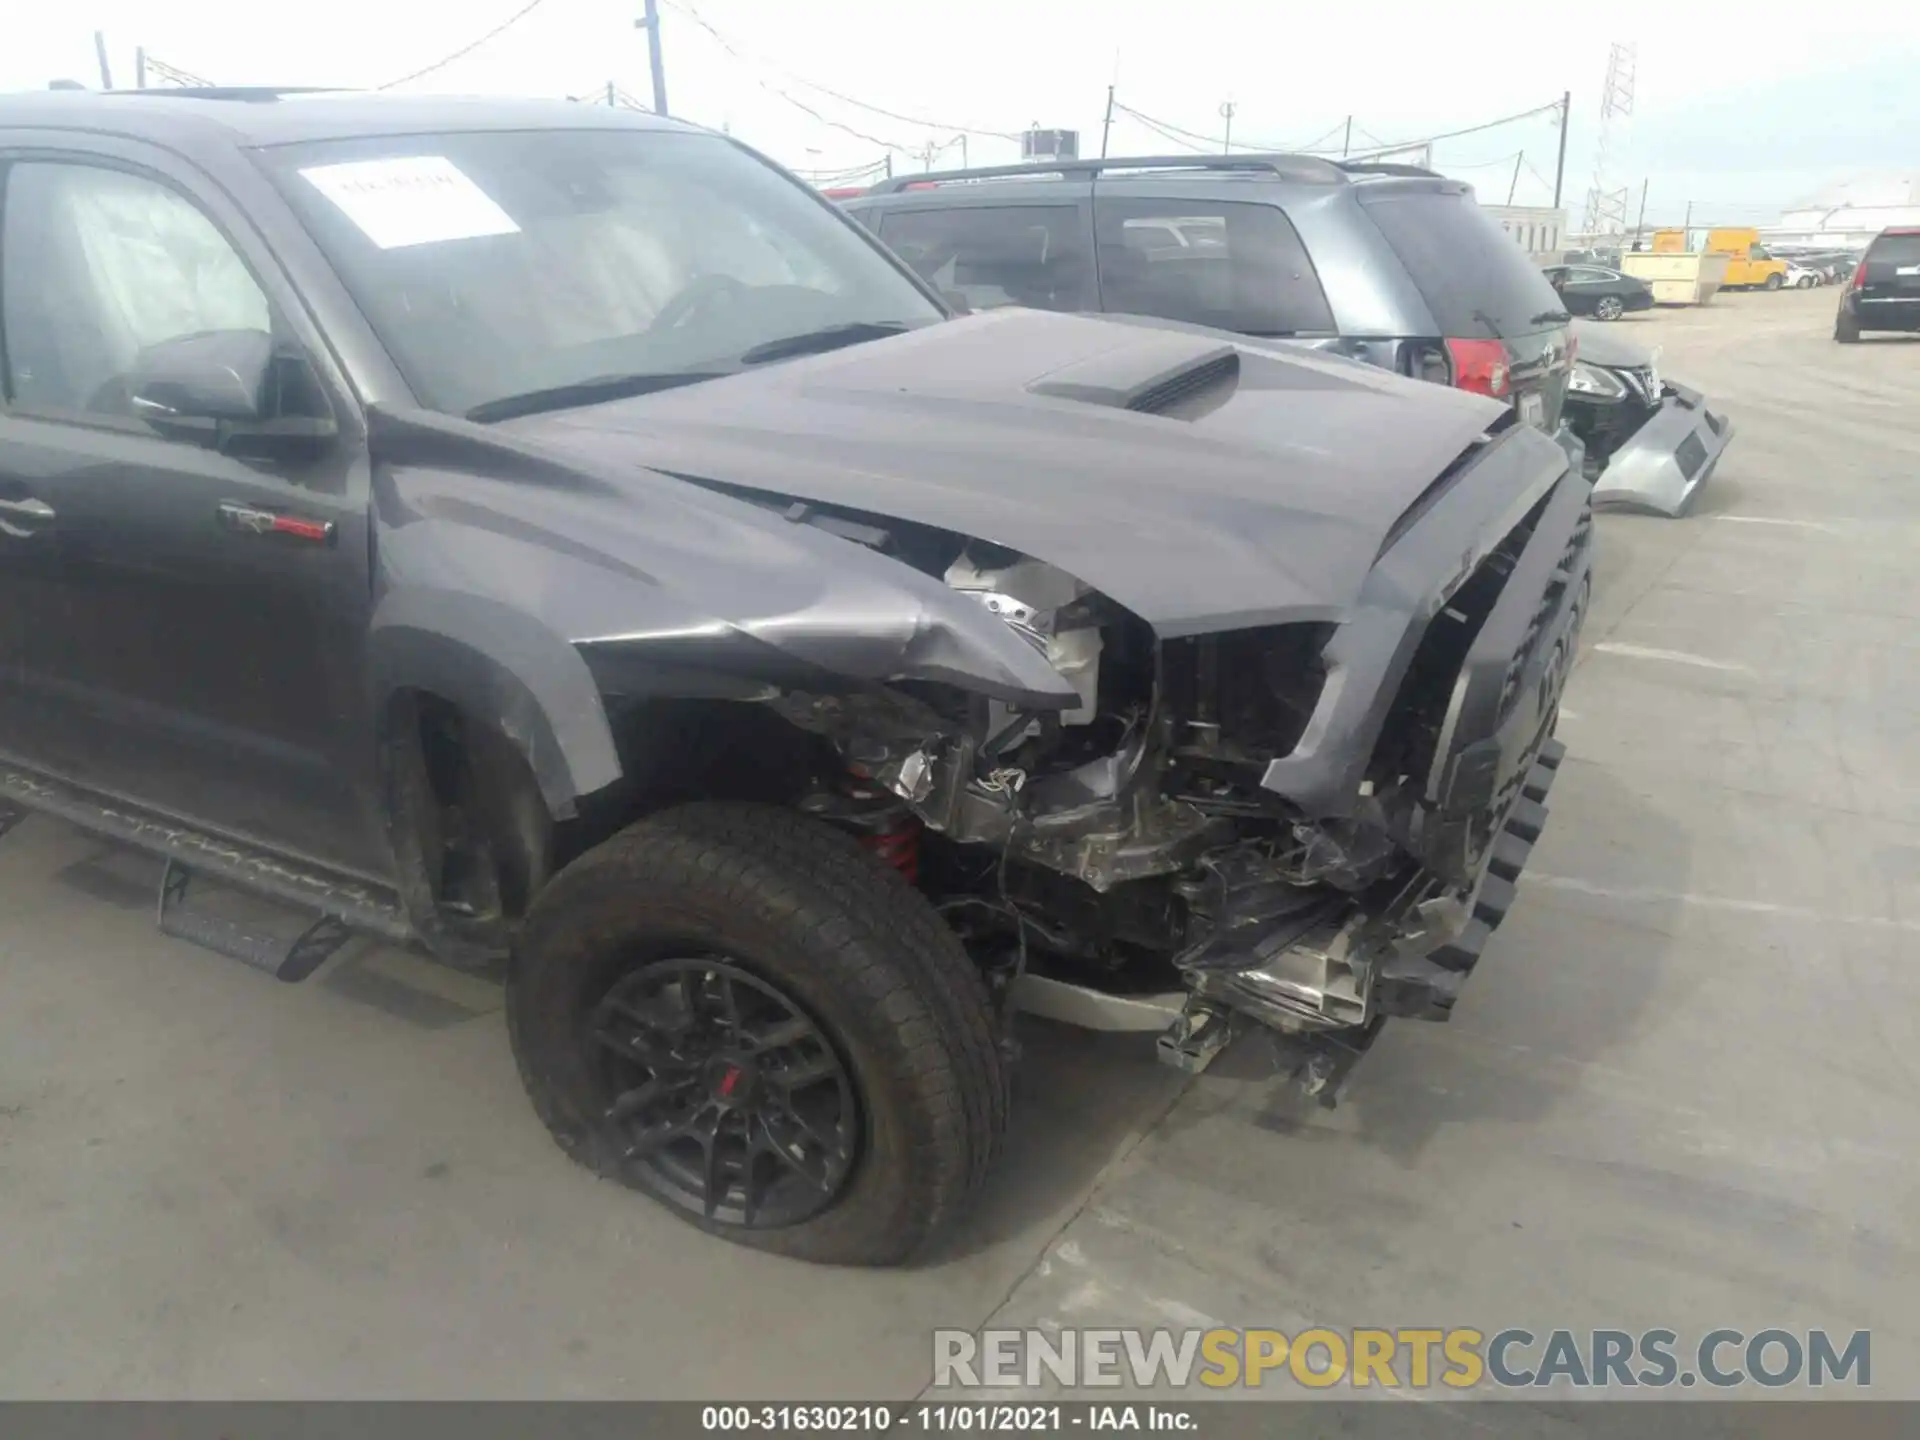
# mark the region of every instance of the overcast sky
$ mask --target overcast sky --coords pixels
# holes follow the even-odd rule
[[[1097,153],[1108,83],[1124,106],[1196,136],[1220,136],[1230,101],[1234,142],[1287,146],[1339,140],[1351,113],[1355,148],[1455,130],[1574,95],[1564,195],[1576,225],[1594,170],[1602,85],[1611,41],[1638,42],[1636,110],[1614,144],[1613,186],[1649,186],[1648,220],[1675,221],[1692,200],[1696,220],[1767,223],[1783,205],[1849,175],[1920,171],[1920,8],[1877,3],[1752,10],[1640,0],[1511,8],[1369,0],[1308,6],[1210,0],[979,0],[940,6],[841,0],[660,0],[672,113],[730,131],[799,170],[824,172],[866,165],[892,149],[897,167],[920,168],[925,146],[941,147],[940,164],[959,164],[961,128],[972,164],[1018,159],[1013,133],[1033,123],[1081,129],[1083,153]],[[257,6],[237,0],[0,0],[0,89],[37,89],[62,76],[99,84],[92,33],[105,31],[116,84],[132,85],[135,47],[172,66],[224,84],[381,86],[462,48],[518,10],[527,0],[334,0],[316,7]],[[536,0],[533,9],[496,38],[402,89],[557,96],[603,92],[609,81],[644,103],[651,99],[644,34],[633,27],[641,0]],[[1549,202],[1559,132],[1541,116],[1436,145],[1435,164],[1476,184],[1484,198],[1505,201],[1519,155],[1518,203]],[[1183,147],[1124,111],[1114,117],[1111,153],[1172,153]]]

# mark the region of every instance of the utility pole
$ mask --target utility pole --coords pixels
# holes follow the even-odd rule
[[[615,81],[609,80],[606,86],[605,98],[608,107],[613,108],[617,106]]]
[[[894,177],[893,161],[893,156],[891,150],[884,155],[884,171],[886,179],[890,179]]]
[[[1108,143],[1113,114],[1115,99],[1115,86],[1110,84],[1107,90],[1107,97],[1105,115],[1103,122],[1100,158],[1105,159],[1108,153]]]
[[[1642,240],[1644,233],[1644,225],[1650,177],[1643,177],[1642,193],[1634,235],[1636,246]]]
[[[1689,200],[1686,207],[1685,218],[1683,222],[1683,243],[1687,249],[1691,251],[1691,216],[1694,202]]]
[[[147,64],[144,46],[136,48],[135,61],[136,88],[144,90],[146,86],[146,72]]]
[[[1553,205],[1556,210],[1561,207],[1568,136],[1570,109],[1570,90],[1563,93],[1560,111],[1560,131],[1554,188]]]
[[[1231,125],[1236,105],[1231,101],[1225,101],[1220,107],[1219,112],[1225,121],[1225,133],[1223,139],[1223,153],[1230,153],[1231,143]]]
[[[1342,155],[1345,159],[1350,153],[1350,148],[1353,124],[1353,116],[1349,115],[1346,119],[1343,138]]]
[[[962,154],[962,169],[971,168],[968,156],[968,135],[963,131],[959,137]]]
[[[1524,161],[1524,150],[1516,155],[1514,170],[1510,184],[1509,195],[1507,203],[1509,206],[1513,205],[1517,189],[1517,185],[1522,165]]]
[[[113,87],[104,32],[98,31],[93,33],[102,89],[110,91]]]
[[[644,0],[644,17],[635,22],[636,28],[647,30],[654,110],[657,115],[667,116],[668,110],[660,34],[660,24],[657,0]]]

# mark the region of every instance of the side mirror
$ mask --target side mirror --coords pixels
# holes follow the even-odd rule
[[[319,418],[324,408],[317,383],[304,358],[279,352],[270,333],[253,330],[218,330],[179,337],[147,348],[137,357],[127,381],[131,412],[160,435],[222,449],[251,441],[245,448],[309,447],[333,437],[338,430],[331,418]]]

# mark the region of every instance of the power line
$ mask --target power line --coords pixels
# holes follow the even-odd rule
[[[1331,146],[1326,146],[1333,138],[1342,134],[1346,126],[1346,121],[1337,124],[1331,129],[1318,137],[1308,145],[1300,148],[1304,153],[1315,153],[1325,146],[1330,150]],[[1365,132],[1361,132],[1364,137]]]
[[[1391,144],[1381,141],[1358,125],[1354,125],[1355,132],[1373,141],[1371,152],[1390,152],[1420,148],[1444,140],[1459,138],[1514,123],[1559,109],[1559,102],[1555,101],[1526,111],[1456,130]],[[1169,138],[1179,137],[1186,142],[1197,142],[1205,148],[1222,147],[1226,137],[1203,134],[1145,114],[1116,100],[1114,107]],[[1323,143],[1342,132],[1344,122],[1308,145],[1288,145],[1246,140],[1241,141],[1242,148],[1294,153],[1315,153]]]
[[[954,131],[994,138],[1017,140],[1022,138],[1021,134],[946,123],[900,113],[855,98],[744,52],[691,5],[680,0],[660,0],[668,7],[677,11],[703,29],[735,59],[746,64],[759,64],[795,82],[845,104],[899,122],[938,131]]]
[[[888,151],[905,155],[918,153],[910,148],[866,133],[822,114],[816,109],[781,89],[755,76],[756,83],[762,88],[782,99],[807,114],[818,122]]]
[[[1130,116],[1163,138],[1169,140],[1187,150],[1197,153],[1207,153],[1213,146],[1201,144],[1185,138],[1160,123],[1150,119],[1116,102],[1114,108]]]
[[[546,0],[529,0],[526,4],[493,28],[464,46],[422,68],[376,87],[377,90],[388,90],[435,72],[463,58],[503,33],[540,6]]]
[[[1481,162],[1445,162],[1443,168],[1448,170],[1505,167],[1520,157],[1525,152],[1515,152],[1501,157]]]
[[[1116,100],[1113,108],[1126,114],[1169,139],[1173,139],[1189,148],[1205,152],[1226,148],[1229,137],[1194,132],[1145,114]],[[1240,143],[1243,151],[1259,150],[1295,152],[1303,148],[1244,139]]]
[[[1557,111],[1561,108],[1561,101],[1555,101],[1518,113],[1458,130],[1436,134],[1398,146],[1380,146],[1384,149],[1404,148],[1467,136]]]
[[[145,56],[145,70],[177,87],[196,88],[211,88],[215,82],[170,65],[149,54]]]

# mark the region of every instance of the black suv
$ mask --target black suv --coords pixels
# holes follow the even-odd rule
[[[510,1037],[531,1099],[566,1152],[730,1238],[818,1261],[898,1261],[955,1215],[988,1168],[1006,1122],[1013,1010],[1156,1033],[1169,1061],[1203,1066],[1237,1023],[1270,1028],[1321,1088],[1395,1015],[1443,1019],[1511,900],[1562,751],[1551,735],[1590,586],[1588,491],[1560,448],[1496,403],[1326,358],[1160,325],[1016,310],[958,318],[861,228],[794,178],[720,134],[580,105],[205,92],[0,98],[0,797],[162,855],[161,926],[297,981],[358,928],[506,977]],[[297,936],[221,912],[223,883],[286,901],[309,917]]]
[[[1864,331],[1920,332],[1920,229],[1898,228],[1883,231],[1869,246],[1855,270],[1850,284],[1842,291],[1835,320],[1834,338],[1841,343],[1856,343]]]
[[[1552,432],[1558,425],[1574,352],[1565,304],[1525,253],[1475,201],[1470,187],[1417,167],[1289,155],[1186,156],[1041,163],[896,177],[845,204],[927,281],[976,309],[1015,304],[1057,310],[1135,314],[1305,342],[1385,369],[1502,399],[1526,421]]]

